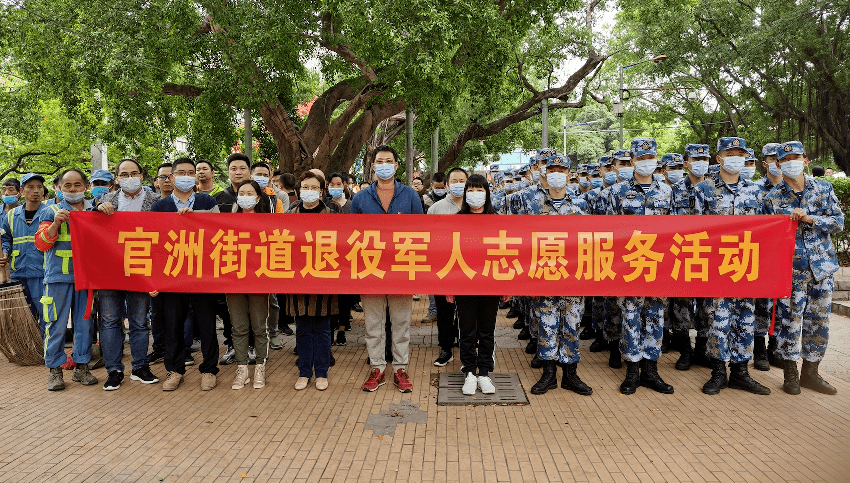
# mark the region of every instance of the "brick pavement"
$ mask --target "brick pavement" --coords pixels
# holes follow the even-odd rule
[[[330,372],[330,387],[326,392],[292,390],[297,374],[291,350],[272,352],[265,389],[230,390],[235,366],[222,367],[217,389],[202,394],[196,366],[188,368],[185,384],[172,394],[126,379],[120,390],[112,392],[71,382],[66,371],[67,390],[53,394],[45,390],[47,373],[43,367],[18,368],[2,360],[0,366],[0,428],[7,441],[0,453],[0,481],[173,482],[411,481],[666,482],[786,481],[833,482],[850,480],[850,380],[837,375],[850,364],[850,319],[834,316],[832,338],[823,372],[840,393],[832,398],[806,390],[798,397],[782,393],[782,371],[751,372],[774,392],[766,398],[728,389],[711,398],[700,391],[710,372],[702,367],[683,373],[673,368],[677,353],[664,355],[659,365],[662,376],[677,389],[668,397],[641,388],[635,396],[621,396],[617,390],[625,371],[607,368],[607,353],[594,354],[584,351],[579,375],[595,389],[590,398],[559,389],[542,396],[529,395],[529,406],[437,407],[436,388],[428,384],[431,373],[460,370],[458,360],[443,368],[434,368],[436,327],[413,323],[417,341],[408,368],[416,388],[412,394],[400,394],[390,383],[372,394],[359,390],[368,370],[361,338],[362,314],[357,314],[350,345],[333,349],[338,363]],[[500,336],[497,341],[497,371],[517,372],[527,392],[538,377],[506,319],[500,316]],[[369,417],[407,402],[428,414],[424,424],[400,420],[393,436],[379,436],[363,428]],[[424,315],[425,301],[416,304],[416,321]],[[165,370],[160,363],[151,368],[161,378]],[[100,368],[94,372],[103,383],[106,371]]]

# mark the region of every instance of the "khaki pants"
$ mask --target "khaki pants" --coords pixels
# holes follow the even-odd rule
[[[248,340],[249,328],[254,331],[255,349],[257,364],[265,364],[268,357],[268,343],[267,320],[269,313],[269,296],[265,294],[226,294],[226,298],[233,328],[232,333],[233,344],[235,351],[235,362],[239,365],[246,365],[248,361],[249,342]]]
[[[412,295],[361,295],[361,304],[364,311],[366,331],[365,341],[372,368],[378,368],[384,373],[386,369],[385,350],[385,337],[386,309],[389,308],[391,322],[393,365],[394,370],[402,369],[406,370],[409,360],[410,325],[412,310]]]

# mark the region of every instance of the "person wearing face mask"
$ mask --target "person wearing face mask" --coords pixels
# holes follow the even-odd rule
[[[44,252],[44,292],[40,300],[45,323],[44,360],[50,372],[47,387],[48,391],[57,391],[65,388],[61,365],[66,363],[67,356],[64,350],[66,330],[70,314],[72,320],[74,347],[71,358],[76,365],[72,380],[85,385],[95,385],[98,381],[88,368],[91,357],[93,333],[93,320],[85,317],[91,308],[90,292],[76,290],[74,283],[74,268],[69,221],[71,211],[85,211],[91,208],[90,203],[83,198],[89,186],[87,177],[81,170],[67,169],[59,177],[59,185],[63,193],[62,203],[49,206],[50,212],[46,212],[35,235],[34,244],[39,251]]]
[[[385,326],[387,308],[390,314],[394,377],[394,382],[399,391],[404,393],[412,392],[412,384],[406,371],[409,362],[410,320],[412,312],[412,295],[371,295],[361,294],[361,304],[364,311],[366,330],[366,343],[371,366],[370,374],[362,387],[364,391],[372,392],[385,383],[386,360],[385,355],[386,335]],[[373,152],[372,164],[375,168],[378,180],[357,194],[352,201],[351,214],[424,214],[416,191],[394,179],[398,165],[398,155],[390,146],[379,146]]]
[[[738,389],[761,395],[770,395],[770,389],[760,384],[749,375],[748,362],[752,358],[755,317],[754,312],[754,298],[710,298],[708,311],[711,315],[707,355],[711,359],[712,375],[702,388],[705,394],[715,395],[727,387]],[[741,178],[740,173],[746,162],[746,140],[736,137],[723,137],[718,140],[716,158],[722,170],[696,185],[694,214],[721,215],[760,215],[762,211],[759,188],[751,181]],[[726,365],[728,361],[731,372],[727,378]]]
[[[124,366],[122,362],[124,334],[123,325],[125,310],[129,324],[129,340],[132,358],[131,379],[146,384],[155,384],[160,380],[150,371],[147,353],[149,338],[149,331],[146,318],[151,299],[149,293],[114,290],[98,290],[101,318],[100,340],[108,377],[102,388],[107,391],[118,390],[124,378]],[[120,189],[114,192],[103,194],[96,209],[107,216],[117,212],[150,212],[152,207],[161,197],[151,191],[142,189],[142,182],[145,172],[139,163],[132,159],[128,158],[120,161],[116,166],[115,171]]]
[[[711,367],[706,352],[709,328],[708,299],[698,297],[692,298],[673,297],[669,299],[670,324],[672,331],[672,345],[679,350],[680,355],[675,365],[677,370],[689,370],[692,365]],[[704,180],[709,164],[709,146],[700,144],[686,144],[684,165],[687,169],[687,175],[672,185],[674,215],[693,215],[695,203],[695,187]],[[696,341],[696,348],[692,347],[689,332],[692,325],[697,332]],[[679,168],[674,163],[673,168]]]
[[[479,388],[483,394],[493,394],[497,391],[489,376],[495,368],[494,348],[496,320],[500,296],[459,296],[446,295],[448,302],[457,306],[459,331],[459,349],[462,366],[461,371],[466,375],[462,393],[473,397]],[[490,191],[487,181],[482,175],[473,174],[466,183],[459,214],[495,214],[490,199]],[[510,297],[504,296],[500,300],[506,300]]]
[[[675,388],[663,381],[657,370],[657,362],[660,356],[664,324],[664,318],[667,302],[663,297],[618,297],[618,304],[621,310],[622,324],[620,349],[627,364],[627,374],[620,388],[622,394],[634,394],[640,385],[664,394],[673,394]],[[639,137],[631,141],[631,164],[634,168],[634,177],[611,188],[607,215],[667,215],[673,212],[672,189],[666,184],[652,178],[657,164],[657,146],[654,138]]]
[[[438,342],[440,347],[440,353],[434,362],[435,366],[442,367],[454,360],[452,350],[458,333],[455,315],[455,304],[447,301],[447,297],[443,295],[435,295],[437,314]],[[447,173],[448,193],[445,198],[433,204],[428,210],[428,215],[442,215],[455,214],[460,210],[463,203],[468,175],[464,169],[457,167],[452,169]]]
[[[59,186],[60,182],[59,176],[56,176],[52,181],[51,187],[54,193],[54,197],[45,200],[44,204],[49,206],[50,205],[61,203],[62,199],[63,199],[63,195]]]
[[[90,189],[93,199],[93,203],[96,205],[105,194],[112,192],[114,184],[114,177],[108,170],[102,169],[98,169],[93,172],[90,179],[91,185],[91,189]]]
[[[777,332],[766,341],[774,313],[772,299],[755,299],[755,311],[754,352],[753,359],[755,367],[760,370],[768,370],[772,366],[782,369],[784,364],[782,360],[776,356],[777,338]],[[762,165],[766,171],[765,176],[755,182],[761,192],[763,205],[768,193],[775,187],[782,183],[783,179],[782,171],[777,162],[777,151],[780,145],[779,143],[768,143],[762,147]],[[782,314],[790,313],[788,309],[782,310],[778,308],[776,312],[776,317],[775,327],[779,327],[782,322],[778,317]],[[780,299],[778,303],[784,303],[788,299]]]
[[[605,345],[602,333],[603,315],[604,317],[603,301],[602,297],[592,296],[594,297],[585,297],[585,304],[584,316],[582,322],[584,328],[580,334],[580,340],[586,340],[595,339],[591,345],[590,352],[601,352]],[[596,201],[602,190],[603,180],[599,173],[599,163],[589,163],[585,165],[586,173],[585,180],[589,187],[581,196],[588,203],[589,214],[593,214]]]
[[[541,378],[531,389],[532,394],[543,394],[557,386],[557,366],[561,365],[563,369],[562,388],[570,390],[582,395],[591,395],[593,390],[581,380],[577,373],[577,366],[580,359],[578,328],[584,308],[584,297],[566,296],[548,296],[533,299],[533,303],[539,312],[539,338],[537,346],[537,355],[543,362],[543,372]],[[556,155],[548,158],[546,166],[547,190],[539,186],[522,194],[521,199],[517,204],[516,213],[522,215],[580,215],[587,214],[589,209],[585,200],[572,194],[566,185],[571,164],[570,158],[562,155]]]
[[[655,180],[669,185],[670,184],[667,179],[664,172],[666,168],[666,163],[663,157],[658,163],[652,176],[654,181]]]
[[[332,326],[338,329],[334,344],[340,346],[345,346],[347,343],[345,331],[351,329],[351,312],[352,308],[358,299],[358,295],[346,294],[338,294],[339,310],[339,314],[332,318]],[[330,199],[340,207],[340,213],[345,214],[350,214],[351,206],[350,200],[352,195],[346,182],[348,176],[343,173],[335,172],[330,175],[328,185],[328,191]]]
[[[755,157],[754,150],[750,148],[746,148],[747,155],[745,157],[745,164],[740,173],[741,178],[747,180],[752,180],[753,176],[755,175],[757,158]]]
[[[162,386],[163,391],[174,391],[181,385],[186,369],[187,351],[184,332],[187,315],[191,306],[200,336],[203,362],[197,367],[201,375],[200,390],[209,391],[216,387],[217,381],[219,348],[215,323],[215,294],[203,293],[161,293],[154,291],[149,294],[155,298],[162,298],[161,302],[165,330],[164,334],[165,348],[163,360],[167,374]],[[219,207],[214,198],[202,193],[195,193],[196,175],[194,162],[188,158],[177,158],[172,165],[172,174],[174,181],[174,190],[171,196],[158,200],[151,208],[151,212],[166,212],[181,215],[191,213],[220,213]]]
[[[4,181],[2,187],[2,193],[4,212],[5,214],[17,207],[18,205],[20,194],[20,183],[17,179],[9,178]]]
[[[681,180],[683,176],[683,160],[681,154],[673,153],[663,155],[659,164],[661,168],[660,174],[662,178],[659,178],[658,169],[654,175],[654,179],[661,181],[672,187],[673,184],[672,179],[677,182]],[[674,338],[671,331],[672,319],[673,303],[672,299],[668,299],[667,313],[665,315],[665,326],[662,341],[661,351],[663,355],[671,350],[679,351],[678,343],[680,340]]]
[[[24,295],[43,338],[45,322],[41,316],[41,299],[44,287],[44,254],[37,249],[34,243],[34,237],[41,223],[51,211],[47,206],[41,203],[41,194],[44,188],[44,176],[33,173],[27,173],[21,179],[24,203],[7,212],[0,221],[0,240],[2,244],[2,252],[0,258],[0,271],[8,268],[11,280],[21,282]]]
[[[296,346],[298,354],[299,377],[294,386],[296,390],[302,390],[307,387],[311,378],[315,375],[315,389],[322,391],[328,388],[328,371],[331,361],[331,318],[339,313],[338,296],[319,294],[289,294],[287,303],[288,315],[294,317],[296,325]],[[331,201],[323,201],[320,196],[325,190],[325,179],[311,170],[303,173],[300,182],[300,200],[293,203],[287,213],[339,214],[339,206]]]
[[[581,193],[579,182],[579,175],[576,173],[570,173],[568,180],[568,188],[571,192],[571,194],[578,197]]]
[[[673,186],[684,178],[684,169],[683,171],[684,164],[682,155],[677,153],[665,154],[662,158],[661,162],[664,167],[663,172],[668,185]]]
[[[791,297],[778,304],[775,330],[778,356],[783,360],[784,378],[783,390],[789,394],[799,394],[804,387],[831,396],[838,391],[820,376],[818,368],[825,354],[829,338],[829,320],[835,273],[839,267],[831,237],[844,230],[844,213],[831,183],[805,175],[804,170],[809,161],[800,141],[788,141],[777,148],[777,161],[783,174],[782,181],[765,198],[765,214],[787,215],[798,222],[795,240],[795,251],[792,270],[793,280]],[[799,374],[796,362],[803,359]]]
[[[431,180],[431,189],[426,193],[422,197],[424,204],[424,210],[428,210],[433,204],[443,199],[447,195],[446,176],[441,172],[437,172],[432,175]]]
[[[620,309],[617,303],[617,297],[606,296],[601,298],[601,308],[602,320],[599,327],[599,333],[596,340],[591,344],[590,351],[594,352],[609,351],[609,367],[617,369],[622,368],[622,360],[619,347],[622,323]],[[626,165],[630,166],[631,158],[627,150],[619,150],[614,152],[609,156],[602,156],[599,161],[600,171],[603,177],[603,186],[590,209],[594,215],[606,215],[611,191],[613,186],[620,182],[617,169],[626,169]],[[619,168],[615,167],[615,163],[619,165]],[[630,172],[627,178],[631,178]]]
[[[265,386],[266,376],[265,369],[269,351],[267,323],[270,314],[270,299],[268,294],[227,293],[226,298],[232,326],[232,338],[235,351],[236,374],[231,386],[232,390],[238,390],[250,383],[248,366],[249,358],[249,331],[253,332],[256,362],[253,385],[254,389],[260,389]],[[234,213],[269,213],[269,205],[261,202],[265,192],[255,180],[243,180],[238,187],[236,202],[232,209]]]

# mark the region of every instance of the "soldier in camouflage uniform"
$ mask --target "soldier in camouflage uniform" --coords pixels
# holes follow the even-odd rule
[[[782,321],[777,330],[778,353],[784,361],[784,391],[790,394],[799,394],[803,386],[825,394],[835,395],[838,391],[819,376],[818,366],[825,354],[829,336],[829,319],[834,281],[834,274],[839,268],[831,237],[844,229],[844,215],[831,184],[805,175],[802,170],[808,163],[802,144],[796,140],[782,144],[778,149],[777,158],[783,174],[783,181],[766,196],[765,214],[785,214],[798,221],[793,266],[792,297],[777,305],[777,322]],[[797,361],[803,359],[801,374],[797,373]],[[790,307],[790,313],[779,314],[782,307]]]
[[[620,388],[622,394],[634,394],[640,385],[665,394],[673,394],[674,388],[662,380],[657,371],[657,362],[660,356],[666,304],[666,299],[658,297],[619,297],[618,302],[622,315],[621,352],[627,363],[627,374]],[[634,138],[631,143],[631,163],[634,168],[634,178],[611,187],[607,211],[608,215],[669,215],[672,211],[672,190],[667,184],[653,178],[657,163],[657,147],[654,138]]]
[[[726,387],[735,388],[762,395],[769,395],[771,390],[753,380],[748,373],[748,362],[752,357],[754,322],[754,298],[716,298],[711,300],[710,311],[712,318],[707,349],[712,365],[712,376],[702,389],[705,394],[717,394]],[[747,153],[745,140],[737,137],[725,137],[718,141],[717,158],[722,170],[697,185],[695,195],[695,213],[710,215],[757,215],[762,213],[758,187],[753,182],[740,178],[740,171],[744,166]],[[730,375],[727,379],[726,362],[730,363]]]
[[[539,298],[540,324],[537,356],[543,360],[543,373],[541,378],[531,389],[532,394],[543,394],[557,386],[557,364],[561,364],[563,368],[562,388],[571,390],[582,395],[592,395],[592,389],[583,382],[577,374],[577,365],[580,359],[578,329],[584,306],[584,297],[556,296]],[[567,188],[567,176],[570,166],[570,160],[565,156],[557,155],[548,158],[546,166],[546,174],[548,189],[538,186],[523,193],[517,207],[517,214],[536,215],[582,215],[588,213],[588,206],[584,200],[573,196]]]
[[[675,365],[677,370],[689,370],[692,364],[708,366],[708,360],[705,355],[708,338],[709,326],[707,309],[709,300],[697,297],[691,298],[670,298],[670,307],[671,325],[674,343],[680,351],[680,356]],[[705,179],[709,164],[709,145],[687,144],[685,148],[685,159],[683,165],[687,170],[687,175],[672,185],[673,196],[674,214],[679,215],[695,215],[695,187]],[[696,345],[696,352],[691,345],[689,330],[693,326],[697,330]],[[673,168],[678,167],[674,161]]]
[[[754,335],[754,354],[753,359],[755,368],[761,370],[769,370],[770,365],[780,368],[784,367],[782,359],[775,356],[776,342],[776,334],[770,337],[770,341],[766,345],[766,339],[773,316],[773,299],[756,299],[755,311],[756,323]],[[782,182],[782,172],[777,163],[777,151],[780,145],[779,143],[768,143],[762,147],[763,166],[766,170],[766,175],[754,183],[761,189],[763,204],[767,195],[771,190]],[[777,308],[776,316],[790,313],[787,303],[789,299],[782,299],[777,303],[786,305],[784,310]],[[776,319],[776,327],[780,326],[781,320]]]
[[[676,315],[683,316],[682,309],[688,310],[688,303],[693,304],[693,298],[683,299],[686,300],[669,298],[664,319],[665,323],[661,349],[662,354],[669,352],[671,350],[680,351],[678,344],[683,340],[680,338],[675,338],[671,330]],[[673,184],[670,177],[671,173],[676,182],[680,181],[683,175],[683,158],[681,154],[675,153],[670,153],[662,156],[660,164],[663,168],[661,172],[665,183],[672,187]],[[692,317],[686,317],[685,322],[689,324]],[[683,323],[681,319],[676,319],[679,324]],[[673,314],[674,310],[679,310],[678,314]],[[678,306],[674,301],[679,300]],[[693,312],[692,309],[687,312]],[[671,214],[675,214],[675,210]],[[654,175],[658,180],[657,175]]]

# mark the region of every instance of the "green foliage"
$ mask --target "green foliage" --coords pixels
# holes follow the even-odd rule
[[[845,218],[845,227],[848,220],[850,220],[850,178],[833,178],[821,178],[831,183],[835,193],[841,205]],[[840,265],[845,266],[850,265],[850,236],[846,229],[833,236],[833,243],[836,249]]]

